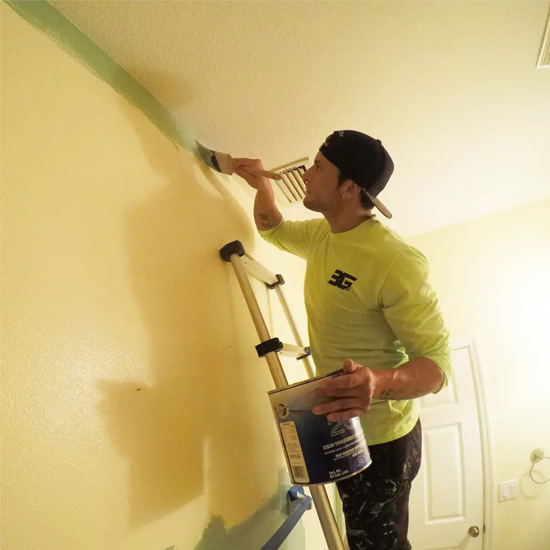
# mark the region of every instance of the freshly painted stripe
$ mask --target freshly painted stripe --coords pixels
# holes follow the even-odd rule
[[[182,124],[177,122],[163,105],[134,78],[108,55],[88,37],[45,0],[2,0],[12,8],[24,19],[35,27],[49,36],[65,51],[144,113],[154,125],[158,127],[172,142],[179,145],[192,152],[196,153],[196,147],[195,140],[192,135]]]

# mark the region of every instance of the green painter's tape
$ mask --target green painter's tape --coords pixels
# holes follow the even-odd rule
[[[168,110],[136,80],[81,31],[65,18],[53,7],[44,0],[2,0],[12,8],[25,20],[55,40],[63,49],[145,114],[153,124],[159,128],[171,141],[194,153],[196,149],[195,140],[189,131],[174,119]]]

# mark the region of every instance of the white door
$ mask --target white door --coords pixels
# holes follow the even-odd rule
[[[423,449],[422,466],[418,476],[413,483],[410,504],[410,516],[409,539],[414,550],[481,550],[483,546],[484,530],[484,489],[481,435],[474,380],[480,380],[475,374],[474,352],[471,344],[452,349],[453,375],[448,387],[436,394],[427,396],[419,400],[423,433]]]

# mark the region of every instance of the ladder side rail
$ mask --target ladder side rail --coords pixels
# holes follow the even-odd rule
[[[254,324],[259,337],[262,342],[270,339],[270,335],[264,320],[244,266],[238,254],[231,254],[230,260],[235,272],[249,310]],[[276,388],[283,388],[289,385],[277,352],[269,352],[265,357],[275,384]]]
[[[278,297],[282,307],[283,311],[288,322],[296,343],[300,347],[304,347],[298,330],[293,318],[289,307],[281,287],[279,284],[275,288]],[[305,357],[301,360],[305,363],[304,364],[306,372],[309,378],[315,377],[313,365],[309,357]]]
[[[342,540],[333,512],[332,508],[325,489],[324,485],[314,485],[309,487],[326,541],[329,550],[345,550]]]

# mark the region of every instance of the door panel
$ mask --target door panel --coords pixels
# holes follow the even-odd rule
[[[445,426],[447,427],[433,429],[425,433],[424,440],[424,460],[430,463],[426,464],[426,482],[428,508],[426,512],[426,521],[431,522],[446,519],[464,518],[463,477],[463,467],[461,453],[461,438],[457,425]],[[446,456],[445,462],[437,459],[441,456]],[[441,491],[440,487],[445,487],[445,491]]]
[[[423,433],[423,462],[411,493],[409,538],[414,550],[481,550],[483,545],[483,478],[480,430],[473,374],[472,351],[469,345],[452,350],[453,375],[448,387],[437,394],[423,397],[419,401]],[[479,536],[475,537],[468,533],[471,526],[479,527]]]

